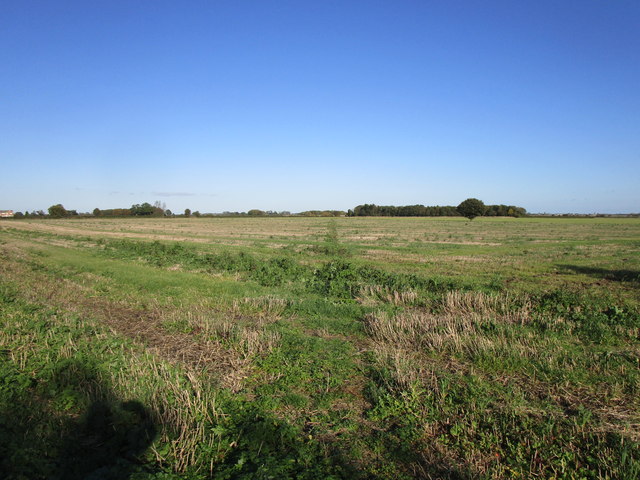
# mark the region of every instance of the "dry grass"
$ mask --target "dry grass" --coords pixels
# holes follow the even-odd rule
[[[196,454],[199,448],[205,447],[212,449],[218,443],[218,438],[209,431],[205,430],[205,426],[222,414],[216,409],[216,397],[211,388],[203,383],[208,378],[187,371],[186,378],[168,364],[162,361],[156,356],[148,352],[141,356],[138,354],[125,370],[114,372],[112,380],[120,391],[130,397],[137,398],[150,407],[155,424],[162,426],[160,442],[170,446],[169,451],[161,453],[152,446],[152,450],[158,461],[165,462],[168,458],[172,459],[174,470],[179,472],[197,464]]]
[[[536,243],[564,241],[569,242],[590,237],[614,239],[638,239],[640,223],[637,219],[540,219],[484,218],[471,222],[458,218],[402,218],[356,217],[352,218],[334,218],[341,240],[353,244],[375,244],[381,241],[392,241],[401,245],[414,243],[479,246],[499,246],[523,239]],[[288,239],[303,239],[316,240],[325,234],[328,222],[327,218],[290,217],[286,218],[231,218],[115,219],[97,218],[46,220],[30,219],[0,222],[0,229],[15,229],[84,236],[129,236],[137,238],[221,242],[228,240],[270,240],[274,243],[288,244]]]
[[[528,363],[543,366],[547,369],[563,372],[569,379],[573,372],[584,371],[585,365],[564,354],[566,346],[560,339],[550,336],[542,338],[529,330],[518,328],[527,325],[531,317],[531,303],[525,299],[517,300],[507,295],[489,295],[478,292],[453,292],[445,295],[439,314],[417,309],[406,309],[393,315],[381,311],[368,315],[365,320],[366,328],[373,342],[371,347],[380,365],[390,373],[392,384],[387,386],[394,391],[406,392],[418,385],[435,395],[439,394],[438,370],[462,376],[470,374],[481,375],[481,371],[473,366],[479,361],[488,360],[504,365]],[[543,399],[550,400],[564,410],[585,404],[598,419],[598,431],[615,432],[635,441],[640,440],[640,419],[636,401],[630,403],[628,394],[618,393],[615,385],[602,386],[602,390],[546,379],[544,375],[531,377],[516,366],[514,372],[498,374],[497,380],[517,388],[533,402]],[[544,408],[528,407],[527,414],[550,415]],[[610,372],[599,371],[600,366],[592,367],[592,375],[604,375]],[[625,353],[640,358],[640,351]]]
[[[559,287],[569,282],[577,286],[587,285],[600,292],[613,292],[629,299],[637,299],[637,283],[608,281],[606,273],[621,270],[632,272],[640,270],[640,259],[637,254],[637,240],[640,236],[640,221],[636,219],[590,219],[482,218],[471,222],[458,218],[393,218],[355,217],[331,219],[341,245],[348,249],[352,259],[383,264],[386,268],[425,275],[455,276],[487,279],[490,272],[503,278],[511,290],[528,291],[544,286]],[[202,218],[144,219],[136,218],[118,219],[92,218],[49,220],[30,219],[0,222],[0,229],[70,236],[87,239],[124,238],[207,244],[207,250],[235,249],[257,249],[278,252],[283,248],[290,254],[304,256],[298,261],[315,261],[307,253],[326,237],[329,220],[322,218]],[[594,265],[602,274],[578,274],[571,270],[557,272],[556,263],[574,266]]]
[[[508,294],[491,295],[481,292],[473,291],[469,292],[451,291],[446,294],[443,301],[444,314],[448,316],[453,316],[474,318],[478,319],[483,318],[492,318],[498,321],[510,324],[517,324],[524,325],[530,318],[532,306],[530,300],[525,298],[518,299]]]
[[[400,291],[393,290],[387,287],[376,285],[367,285],[361,289],[356,300],[363,305],[374,305],[382,303],[389,303],[397,306],[404,305],[411,305],[415,303],[418,297],[417,293],[414,290]]]
[[[530,305],[527,303],[514,309],[512,299],[503,295],[492,296],[479,292],[453,292],[446,294],[443,303],[443,311],[437,314],[417,309],[409,309],[392,316],[383,311],[366,316],[367,330],[374,340],[412,348],[430,349],[455,353],[493,349],[497,349],[503,346],[515,346],[513,340],[499,337],[490,340],[479,334],[481,328],[487,321],[510,324],[524,324],[529,318]],[[520,340],[521,348],[527,351],[532,350],[525,338]]]

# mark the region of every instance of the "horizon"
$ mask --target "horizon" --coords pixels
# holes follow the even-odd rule
[[[263,209],[255,207],[245,210],[201,211],[197,208],[193,208],[187,207],[183,210],[175,210],[164,204],[165,210],[171,212],[171,216],[183,216],[188,208],[191,214],[195,212],[203,216],[211,215],[216,216],[222,216],[247,215],[250,210],[259,210],[263,214],[254,216],[297,216],[309,212],[341,212],[346,214],[359,206],[367,204],[365,202],[348,208],[331,209],[315,208],[304,210],[277,210]],[[494,204],[495,205],[503,205],[525,208],[527,216],[640,216],[640,211],[634,212],[599,212],[595,211],[591,212],[532,212],[524,207],[516,205],[508,205],[504,203]],[[0,209],[0,212],[26,213],[35,214],[39,211],[44,212],[45,216],[48,216],[48,207],[30,210]],[[62,205],[68,212],[74,211],[81,216],[93,216],[93,209],[84,211]],[[139,202],[128,207],[118,207],[98,208],[102,211],[121,209],[131,209],[133,206],[148,203],[153,206],[160,202],[157,201],[152,204],[151,202]],[[416,205],[430,207],[456,207],[456,205],[443,205],[445,204],[434,205],[414,204]],[[436,217],[427,215],[425,218],[434,218]],[[384,217],[389,215],[376,215]],[[137,216],[141,219],[145,216]],[[394,216],[398,219],[402,216]],[[53,204],[49,207],[59,205]],[[384,206],[382,205],[373,204],[377,206]],[[395,205],[394,206],[399,207],[402,205]],[[493,205],[486,204],[488,207]]]
[[[5,5],[0,25],[2,83],[0,162],[3,174],[0,209],[36,212],[58,203],[81,213],[161,200],[175,213],[188,209],[204,212],[245,211],[255,208],[274,211],[347,210],[365,202],[380,205],[456,205],[470,196],[486,203],[522,206],[532,214],[633,214],[640,211],[640,95],[636,92],[640,72],[639,6],[638,2],[547,1],[525,4],[494,0],[479,5],[473,2],[325,2],[321,4],[238,2],[97,2],[66,1],[44,4],[29,0]]]

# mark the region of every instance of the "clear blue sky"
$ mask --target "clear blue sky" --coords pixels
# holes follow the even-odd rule
[[[0,5],[0,209],[35,210],[58,203],[81,212],[160,200],[176,213],[188,208],[205,212],[266,210],[349,209],[360,203],[456,205],[467,197],[522,206],[532,212],[640,212],[640,4],[639,0],[467,1],[324,1],[59,1],[5,0]]]

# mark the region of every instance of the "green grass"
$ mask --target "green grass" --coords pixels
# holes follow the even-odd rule
[[[150,460],[149,447],[156,442],[161,443],[153,417],[163,415],[160,411],[152,413],[139,399],[149,395],[144,386],[136,385],[129,391],[139,393],[136,399],[125,396],[113,378],[113,372],[129,373],[132,357],[145,365],[148,385],[153,385],[153,371],[142,354],[125,340],[109,336],[97,326],[57,310],[21,301],[11,287],[3,283],[0,287],[0,312],[2,319],[2,383],[0,402],[0,455],[5,478],[84,478],[99,470],[115,478],[122,478],[140,470],[139,463]],[[156,385],[164,380],[156,378]]]
[[[345,218],[333,219],[201,219],[133,221],[102,220],[3,222],[0,226],[0,370],[0,466],[6,478],[236,478],[638,478],[640,474],[640,352],[639,271],[640,222],[635,219],[449,219]]]

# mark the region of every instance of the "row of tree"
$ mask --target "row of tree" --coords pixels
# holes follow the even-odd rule
[[[271,216],[298,216],[333,217],[345,216],[347,212],[335,210],[313,210],[296,213],[292,213],[288,211],[273,211],[269,210],[265,211],[258,209],[252,209],[247,212],[233,212],[227,211],[217,214],[208,213],[202,214],[198,211],[191,211],[189,208],[185,209],[183,214],[174,214],[171,210],[167,209],[165,204],[160,202],[156,202],[152,205],[147,202],[140,204],[135,204],[128,208],[124,208],[104,209],[96,208],[90,213],[79,213],[75,210],[68,210],[61,204],[52,205],[48,210],[48,214],[41,210],[33,213],[25,212],[27,213],[18,212],[14,214],[14,218],[42,217],[55,218],[66,218],[74,216],[115,217],[129,217],[133,216],[142,217],[173,217],[177,216],[190,217],[248,216],[254,217]]]
[[[140,204],[134,204],[131,208],[125,209],[120,208],[114,209],[106,209],[102,210],[98,208],[93,209],[93,216],[100,217],[124,217],[128,216],[151,217],[168,217],[177,216],[172,211],[166,208],[166,204],[159,202],[155,202],[153,206],[147,202]],[[194,216],[198,217],[202,215],[197,211],[193,212],[187,208],[181,216],[189,217]]]
[[[380,206],[373,204],[357,205],[354,209],[347,212],[347,216],[457,216],[456,207],[444,206],[428,206],[420,205],[398,206]]]
[[[471,198],[464,201],[459,206],[429,206],[419,205],[397,206],[380,206],[373,204],[365,204],[356,206],[354,209],[347,212],[347,216],[385,216],[402,217],[406,216],[419,217],[462,216],[469,218],[474,218],[478,216],[502,216],[521,217],[527,214],[524,208],[511,205],[486,205],[481,201],[475,198]]]
[[[155,217],[175,216],[172,212],[166,208],[165,204],[156,201],[154,205],[146,202],[141,204],[135,204],[130,208],[103,209],[95,208],[92,213],[79,213],[75,210],[68,210],[61,204],[51,205],[46,212],[42,210],[30,212],[15,212],[14,218],[46,217],[51,218],[65,218],[77,216],[114,217],[144,216]],[[188,217],[191,216],[200,216],[199,212],[192,213],[190,209],[186,209],[183,215]]]
[[[42,210],[35,210],[31,212],[25,211],[24,213],[19,211],[14,213],[13,217],[14,219],[31,218],[61,218],[77,216],[82,215],[75,210],[67,210],[59,204],[53,206],[48,209],[48,213]]]
[[[214,216],[249,216],[253,217],[266,216],[318,216],[322,217],[357,216],[421,217],[456,216],[462,216],[472,219],[478,216],[502,216],[521,217],[528,214],[524,208],[511,205],[486,205],[480,200],[470,197],[457,206],[428,206],[420,205],[398,206],[380,206],[373,204],[358,205],[352,210],[346,212],[335,210],[312,210],[294,214],[287,211],[279,212],[254,209],[244,212],[225,212],[221,214],[201,214],[197,211],[193,212],[187,208],[181,216],[187,217]],[[164,203],[156,202],[152,205],[146,202],[141,204],[135,204],[128,208],[104,209],[94,208],[92,215],[96,217],[171,217],[176,215],[168,209]],[[91,214],[80,214],[74,210],[67,210],[59,203],[48,208],[48,215],[41,211],[23,214],[17,211],[13,218],[21,218],[33,216],[40,217],[61,218],[77,216],[91,216]]]

